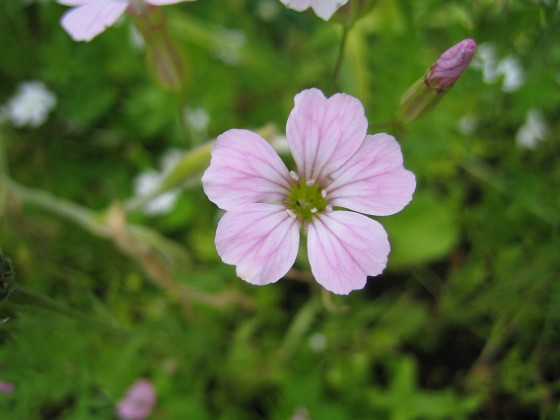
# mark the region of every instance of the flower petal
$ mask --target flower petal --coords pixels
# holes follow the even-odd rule
[[[79,41],[89,41],[117,21],[120,16],[124,13],[128,6],[128,1],[124,0],[100,0],[97,2],[83,2],[83,4],[66,12],[61,20],[61,24],[74,40]]]
[[[212,157],[210,165],[202,177],[203,188],[209,199],[224,210],[231,210],[241,205],[249,203],[275,203],[284,201],[289,187],[289,171],[269,143],[253,132],[246,130],[232,129],[219,136],[212,152]]]
[[[248,204],[231,211],[226,212],[218,224],[216,235],[216,245],[218,253],[226,264],[236,265],[237,276],[252,284],[261,285],[275,282],[285,275],[295,262],[299,246],[299,221],[289,216],[286,210],[283,206],[272,204]]]
[[[362,104],[357,99],[345,94],[338,93],[327,99],[319,89],[308,89],[295,96],[295,105],[288,119],[287,126],[287,137],[292,153],[297,164],[300,176],[316,180],[327,176],[333,171],[337,169],[357,151],[365,138],[367,129],[367,122]]]
[[[91,3],[95,3],[99,0],[56,0],[59,4],[67,6],[79,6]]]
[[[416,184],[414,173],[403,168],[403,158],[400,146],[393,136],[385,134],[367,135],[361,148],[339,169],[332,174],[333,182],[325,189],[331,205],[348,208],[354,211],[375,215],[383,216],[393,214],[403,209],[411,200]]]
[[[308,226],[308,254],[312,272],[317,282],[330,291],[337,294],[347,294],[354,290],[361,289],[365,286],[368,276],[374,276],[380,274],[385,268],[390,248],[386,232],[381,224],[361,214],[345,211],[335,211],[318,216]]]
[[[317,16],[318,16],[324,20],[329,20],[336,11],[342,6],[347,3],[348,0],[282,0],[280,1],[290,8],[298,11],[302,11],[310,7],[312,7]]]
[[[182,2],[191,1],[195,1],[193,0],[145,0],[146,3],[156,6],[169,5],[176,4]]]
[[[117,403],[117,415],[120,420],[142,420],[148,418],[152,411],[156,402],[156,392],[154,387],[151,382],[146,379],[140,379],[131,386],[124,397]]]

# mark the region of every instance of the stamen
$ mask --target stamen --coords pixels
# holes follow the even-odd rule
[[[325,208],[326,212],[329,213],[333,211],[332,205],[328,204]]]
[[[321,190],[321,196],[324,200],[326,198],[327,194],[326,190]]]
[[[316,181],[313,179],[308,180],[306,182],[306,186],[308,186],[309,187],[314,185]]]
[[[315,207],[311,209],[310,212],[313,213],[317,213],[318,209],[317,211],[317,207],[316,209]]]
[[[290,217],[295,220],[296,219],[296,215],[292,210],[288,209],[286,209],[286,211],[289,217]]]
[[[292,171],[289,172],[290,177],[294,180],[297,181],[299,180],[299,177],[296,172],[292,170]]]

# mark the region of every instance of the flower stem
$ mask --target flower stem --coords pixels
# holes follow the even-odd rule
[[[34,205],[44,209],[65,219],[70,220],[81,226],[93,234],[111,240],[125,254],[135,261],[142,269],[148,278],[178,300],[188,318],[190,314],[190,302],[195,300],[216,308],[223,308],[230,305],[235,305],[251,310],[254,306],[252,299],[234,291],[226,290],[218,294],[213,294],[191,288],[177,283],[168,265],[167,257],[173,256],[175,261],[184,262],[188,260],[188,254],[184,249],[148,227],[128,224],[126,220],[126,213],[116,205],[112,206],[106,214],[98,213],[74,203],[60,199],[45,192],[27,188],[5,177],[0,177],[0,186],[10,196],[26,204]]]
[[[332,87],[335,92],[339,90],[339,85],[338,80],[340,71],[344,57],[347,41],[348,34],[350,29],[350,27],[344,24],[343,28],[342,37],[340,43],[337,60],[336,61],[332,79]]]
[[[8,176],[8,168],[5,156],[4,142],[4,138],[3,134],[0,129],[0,177]]]
[[[4,178],[3,183],[7,188],[8,192],[23,202],[29,204],[35,205],[76,223],[97,236],[107,237],[107,231],[100,218],[95,212],[73,203],[56,197],[46,192],[27,188],[10,179]]]
[[[187,150],[191,149],[194,145],[194,137],[189,123],[187,117],[189,112],[187,109],[186,102],[183,97],[179,93],[178,108],[178,120],[182,137],[184,147]]]

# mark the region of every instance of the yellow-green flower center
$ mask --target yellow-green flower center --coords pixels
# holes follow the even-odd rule
[[[294,177],[294,181],[287,196],[287,208],[296,218],[302,221],[309,221],[317,215],[330,210],[330,206],[328,202],[324,188],[321,184],[313,180],[307,180],[302,178]]]

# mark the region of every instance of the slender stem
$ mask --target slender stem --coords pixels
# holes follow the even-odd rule
[[[344,25],[338,55],[335,66],[332,79],[332,86],[334,91],[338,91],[338,80],[341,67],[344,57],[347,42],[347,38],[350,28],[346,25]]]
[[[0,129],[0,216],[1,216],[5,208],[7,201],[7,190],[4,185],[4,180],[8,180],[9,176],[7,162],[5,156],[4,139],[3,134]]]
[[[251,310],[254,305],[252,299],[240,293],[228,290],[215,294],[199,291],[177,283],[164,258],[158,251],[166,250],[165,255],[173,255],[184,260],[189,256],[172,242],[147,227],[134,225],[126,224],[126,213],[117,213],[117,216],[101,215],[74,203],[57,198],[45,192],[27,188],[3,176],[0,180],[0,186],[9,194],[27,204],[35,205],[61,217],[76,223],[95,235],[112,240],[121,250],[138,264],[152,281],[178,298],[186,314],[188,314],[190,301],[195,300],[217,308],[222,308],[229,305],[237,305]]]
[[[3,133],[2,133],[0,129],[0,176],[8,176],[8,168],[5,156],[4,139]]]
[[[45,209],[66,219],[71,220],[97,236],[107,237],[108,233],[106,228],[95,212],[73,203],[56,197],[43,191],[30,189],[19,184],[14,181],[5,178],[3,181],[10,193],[17,197],[22,201]]]
[[[186,184],[195,180],[200,181],[200,175],[208,165],[210,161],[211,153],[214,141],[209,141],[191,150],[183,156],[181,160],[176,165],[162,181],[158,188],[144,195],[132,197],[125,205],[127,212],[137,211],[144,207],[148,203],[163,193],[172,189]]]
[[[186,104],[184,97],[180,94],[178,102],[178,114],[179,124],[182,136],[183,146],[188,150],[194,146],[194,138],[192,130],[188,121],[188,112]]]

